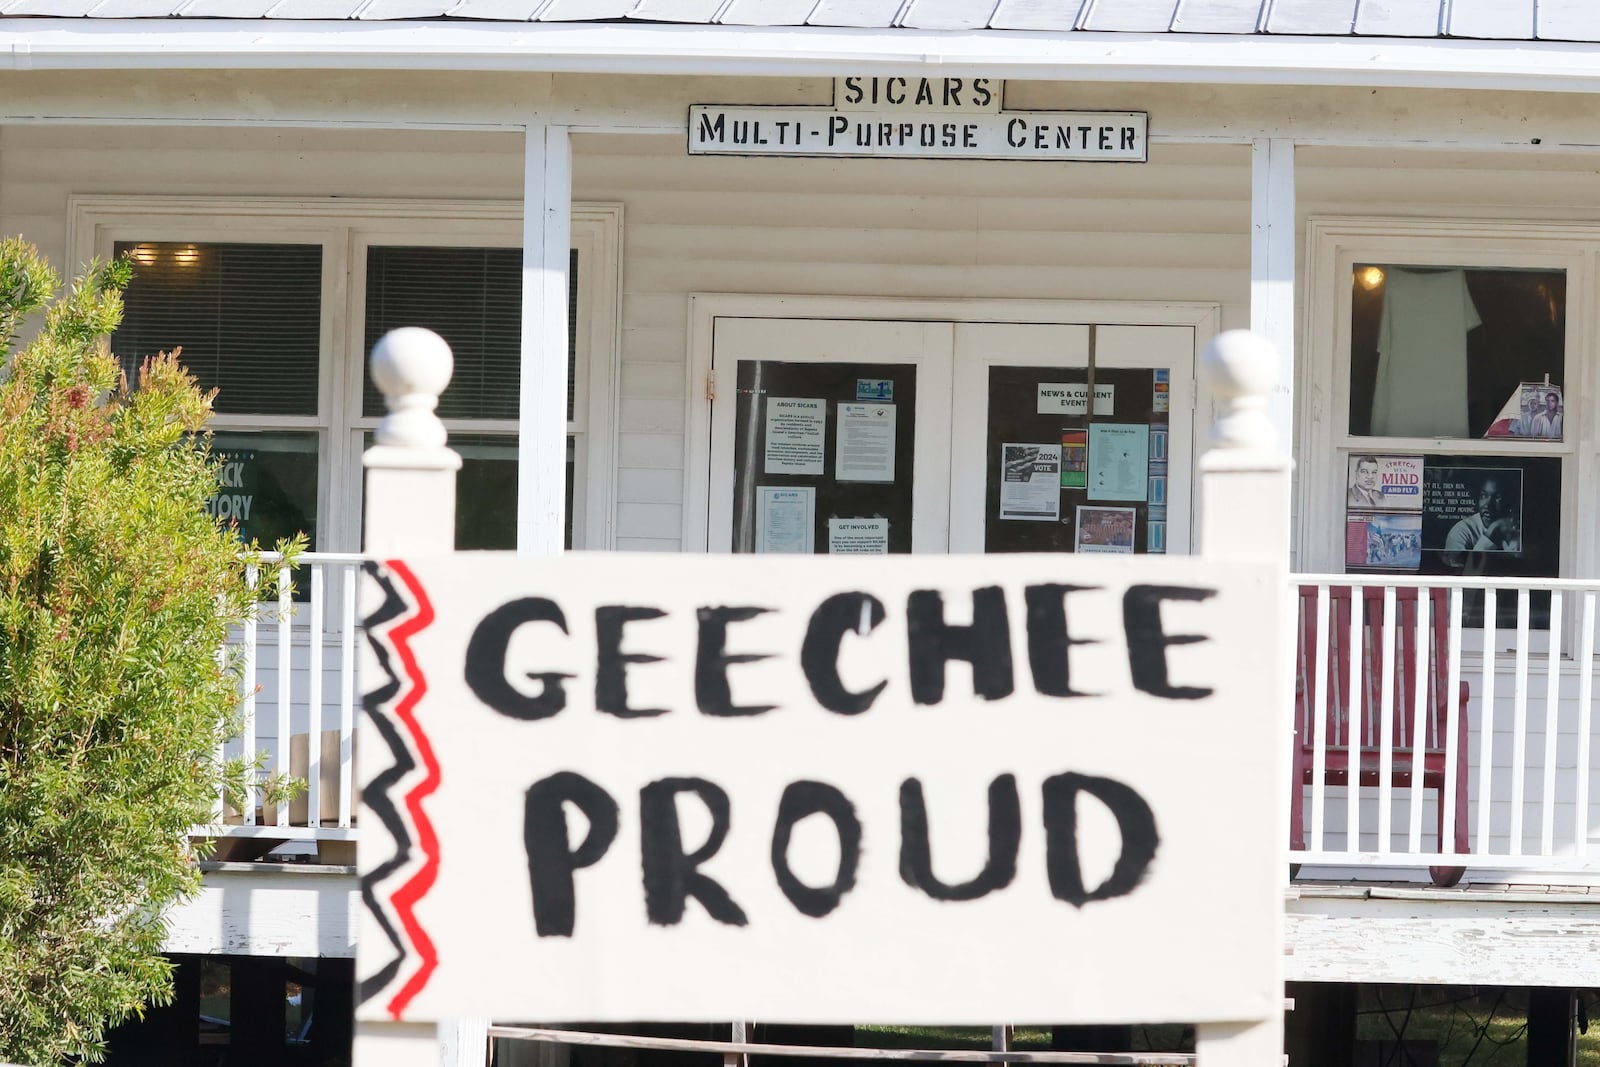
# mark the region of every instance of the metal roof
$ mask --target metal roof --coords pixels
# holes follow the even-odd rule
[[[874,29],[1167,33],[1397,38],[1452,38],[1509,41],[1600,42],[1600,4],[1592,0],[0,0],[0,17],[176,18],[359,20],[461,19],[532,23],[610,22],[751,27],[830,27]]]

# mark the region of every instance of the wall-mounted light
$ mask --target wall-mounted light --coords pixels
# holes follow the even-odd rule
[[[133,248],[129,254],[132,259],[138,266],[145,267],[153,265],[159,257],[159,249],[154,245],[141,243]]]
[[[176,247],[172,252],[174,264],[180,268],[192,268],[198,265],[200,258],[200,250],[196,245],[187,244]]]
[[[1358,269],[1355,274],[1357,283],[1365,290],[1372,291],[1383,285],[1385,278],[1385,271],[1379,266],[1367,266]]]

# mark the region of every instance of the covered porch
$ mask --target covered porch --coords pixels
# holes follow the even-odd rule
[[[1285,855],[1299,882],[1378,886],[1458,880],[1462,888],[1563,887],[1582,892],[1600,883],[1600,790],[1595,789],[1600,747],[1594,743],[1595,615],[1600,582],[1560,580],[1518,584],[1466,579],[1405,580],[1350,575],[1294,575],[1287,593],[1299,602],[1295,697],[1278,710],[1292,786]],[[263,621],[241,633],[234,651],[244,668],[243,731],[226,753],[265,752],[265,770],[306,779],[307,793],[290,804],[271,804],[257,794],[239,812],[219,798],[220,821],[195,833],[218,836],[224,858],[253,859],[269,849],[323,862],[348,862],[357,836],[353,726],[360,699],[356,589],[360,557],[309,554],[291,577],[307,594],[298,604],[285,593]],[[1350,790],[1344,769],[1351,758],[1360,769],[1361,788]],[[1483,656],[1484,644],[1507,651]]]

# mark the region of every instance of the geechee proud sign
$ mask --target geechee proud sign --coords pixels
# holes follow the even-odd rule
[[[1281,919],[1277,685],[1260,634],[1281,608],[1281,580],[1273,569],[1190,558],[1105,562],[1061,556],[814,558],[582,555],[540,560],[488,553],[369,564],[361,744],[363,925],[359,961],[363,1018],[425,1020],[471,1015],[513,1019],[851,1021],[1255,1021],[1282,1010],[1273,964]]]

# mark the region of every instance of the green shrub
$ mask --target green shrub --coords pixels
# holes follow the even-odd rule
[[[164,908],[198,889],[197,851],[187,836],[192,825],[207,822],[224,772],[214,761],[237,704],[237,677],[218,658],[229,628],[251,610],[239,542],[205,513],[203,502],[216,491],[216,474],[200,432],[211,406],[173,354],[148,359],[133,390],[123,378],[104,341],[119,321],[128,263],[94,263],[61,299],[59,279],[31,245],[14,238],[0,243],[0,343],[9,375],[0,385],[0,1061],[58,1065],[65,1056],[101,1059],[105,1028],[171,997],[170,967],[161,955]],[[15,347],[24,318],[43,309],[46,317],[34,340]]]

